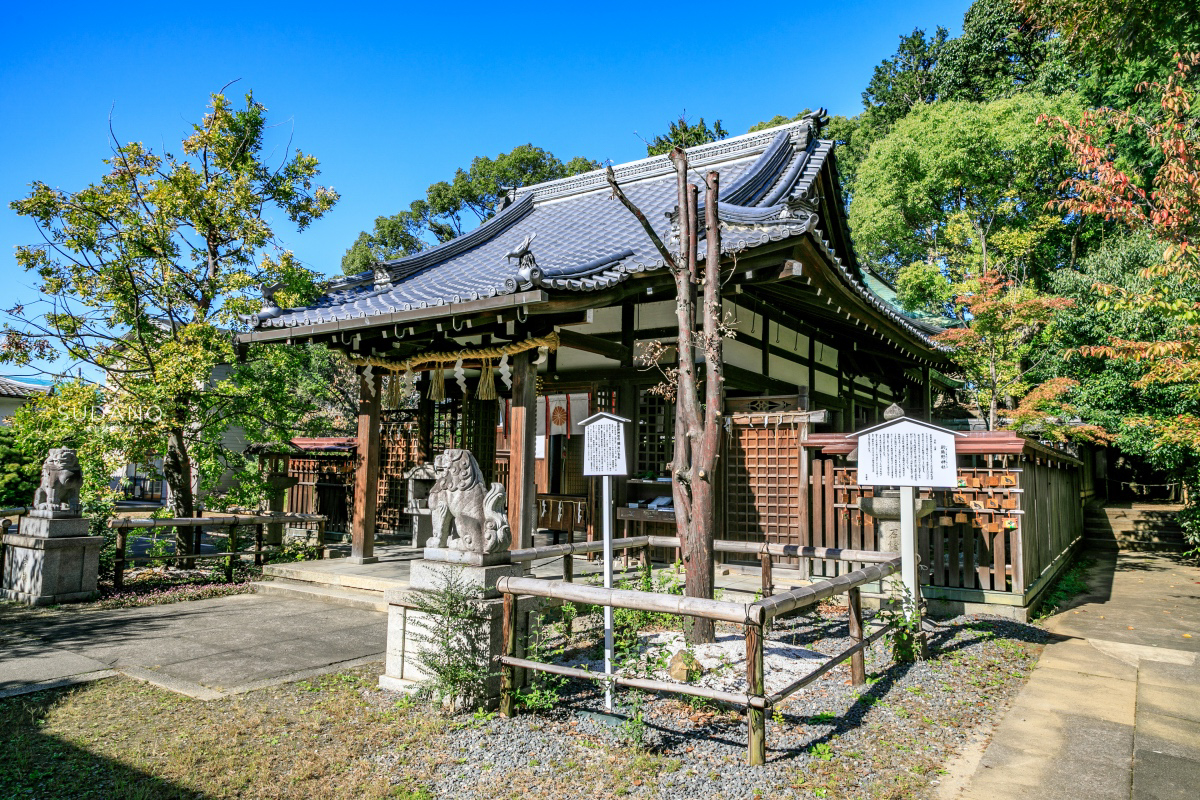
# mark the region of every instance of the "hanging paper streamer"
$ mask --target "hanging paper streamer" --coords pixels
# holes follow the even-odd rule
[[[480,400],[493,400],[497,398],[491,359],[484,359],[483,362],[476,397]]]
[[[504,355],[500,361],[498,369],[500,376],[503,382],[508,389],[512,389],[512,380],[511,369],[508,360],[508,356]]]
[[[533,362],[534,366],[544,364],[548,359],[548,354],[549,350],[548,347],[543,346],[538,348],[538,358]]]
[[[434,402],[443,402],[445,399],[445,384],[444,371],[440,365],[432,371],[432,377],[429,395],[429,399]]]
[[[364,369],[363,368],[362,376],[366,386],[369,397],[374,397],[375,392],[373,376],[372,365],[368,363]]]
[[[468,392],[465,373],[463,366],[462,359],[460,358],[455,361],[454,368],[454,375],[460,389],[464,398],[466,397]]]

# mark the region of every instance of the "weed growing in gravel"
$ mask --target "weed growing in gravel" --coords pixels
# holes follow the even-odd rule
[[[526,658],[537,662],[551,663],[561,658],[564,653],[567,639],[563,630],[569,630],[574,606],[564,619],[561,615],[557,622],[548,621],[542,614],[534,614],[530,620],[530,629],[526,644]],[[529,686],[518,688],[515,693],[518,705],[531,710],[550,710],[559,702],[561,689],[568,683],[566,677],[538,671],[532,674]]]
[[[628,693],[629,713],[627,717],[620,725],[621,738],[630,746],[639,750],[645,747],[647,725],[644,719],[643,712],[644,698],[641,692],[634,690]]]

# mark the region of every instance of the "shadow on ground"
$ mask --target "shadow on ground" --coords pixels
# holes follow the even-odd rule
[[[164,780],[83,748],[58,736],[44,731],[47,719],[54,709],[72,690],[56,690],[29,695],[0,699],[0,756],[0,797],[72,798],[104,800],[119,797],[125,800],[204,800],[208,795]]]

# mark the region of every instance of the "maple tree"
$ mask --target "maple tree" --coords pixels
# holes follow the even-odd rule
[[[1080,171],[1062,184],[1068,195],[1054,204],[1068,212],[1099,217],[1145,233],[1163,243],[1162,258],[1141,270],[1142,287],[1132,288],[1097,283],[1100,309],[1156,313],[1172,323],[1170,335],[1147,341],[1111,337],[1108,343],[1080,347],[1082,355],[1140,363],[1145,369],[1135,386],[1170,384],[1183,386],[1194,396],[1200,396],[1200,319],[1200,254],[1195,243],[1200,232],[1200,129],[1193,108],[1196,97],[1194,69],[1200,62],[1200,54],[1176,55],[1175,69],[1165,81],[1147,81],[1138,86],[1140,92],[1152,92],[1160,99],[1154,115],[1107,108],[1086,111],[1077,123],[1058,117],[1044,117],[1039,121],[1059,130],[1058,138],[1077,162]],[[1137,134],[1144,138],[1161,159],[1148,186],[1122,168],[1112,143],[1118,134]],[[1174,443],[1200,450],[1200,416],[1185,414],[1166,419],[1134,415],[1126,422],[1152,428],[1161,444]]]
[[[1027,285],[1020,286],[993,270],[966,284],[969,290],[955,299],[968,325],[945,330],[935,338],[954,348],[953,358],[966,382],[965,392],[986,416],[989,430],[995,430],[998,425],[1000,404],[1010,398],[1020,398],[1030,391],[1029,374],[1053,351],[1044,346],[1050,326],[1057,314],[1074,304],[1070,299],[1039,294]]]

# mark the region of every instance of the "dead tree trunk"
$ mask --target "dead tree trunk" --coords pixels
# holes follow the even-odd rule
[[[717,212],[719,193],[718,172],[709,172],[706,179],[705,226],[707,253],[702,276],[698,265],[698,188],[687,181],[687,157],[678,147],[669,156],[676,169],[680,254],[671,253],[654,231],[643,213],[623,194],[610,168],[607,178],[615,196],[630,210],[643,226],[673,276],[677,294],[678,361],[673,382],[676,413],[672,484],[676,523],[685,570],[685,593],[692,597],[712,598],[714,588],[713,544],[717,520],[715,476],[720,447],[723,405],[722,341],[724,337],[720,273],[720,233]],[[715,635],[713,621],[686,617],[685,630],[688,641],[694,644],[714,641]],[[702,327],[697,331],[697,289],[703,286]],[[701,403],[697,361],[704,363],[704,399]]]

